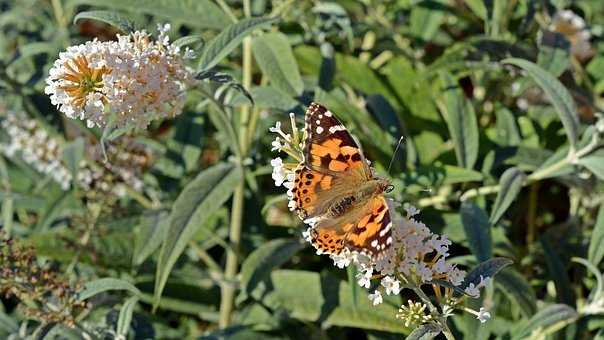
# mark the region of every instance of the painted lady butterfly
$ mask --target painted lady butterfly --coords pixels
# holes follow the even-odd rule
[[[295,170],[294,184],[292,191],[298,215],[313,227],[310,232],[312,244],[324,253],[338,254],[345,249],[362,252],[372,256],[377,256],[391,244],[391,219],[388,206],[383,193],[393,189],[388,180],[375,177],[356,142],[347,130],[334,116],[329,110],[317,103],[312,103],[305,114],[305,137],[303,149],[304,158]]]

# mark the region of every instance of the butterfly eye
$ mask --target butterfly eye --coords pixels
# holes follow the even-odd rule
[[[389,193],[393,191],[394,189],[394,185],[391,184],[387,186],[385,190],[386,193]]]

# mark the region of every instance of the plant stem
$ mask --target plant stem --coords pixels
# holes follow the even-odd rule
[[[236,288],[233,283],[237,274],[238,268],[238,257],[241,238],[242,221],[244,206],[245,184],[245,169],[242,169],[242,176],[234,192],[231,211],[231,218],[229,232],[229,239],[231,244],[231,248],[227,249],[224,280],[221,286],[221,300],[219,316],[219,327],[224,328],[228,327],[231,321],[235,292]],[[250,109],[249,105],[243,105],[241,109],[240,124],[239,144],[241,152],[238,160],[239,166],[243,167],[243,160],[250,148],[247,140],[247,136],[250,132],[248,128]],[[252,76],[252,62],[251,37],[246,37],[243,42],[242,81],[244,88],[249,90],[251,86]],[[243,0],[244,15],[251,18],[251,5],[250,0]]]
[[[225,279],[221,286],[221,299],[219,321],[219,327],[224,328],[228,327],[230,323],[234,300],[235,288],[232,283],[237,273],[238,261],[237,254],[241,237],[242,217],[244,202],[245,181],[243,177],[234,191],[233,200],[231,211],[231,217],[230,232],[229,236],[231,244],[231,248],[227,249],[226,263],[225,268]]]
[[[63,7],[60,0],[51,0],[54,15],[56,20],[60,27],[64,28],[67,27],[67,23],[65,17],[63,9]]]
[[[454,336],[448,327],[446,320],[446,318],[442,317],[440,313],[436,307],[431,301],[429,297],[422,291],[420,287],[412,287],[412,289],[418,297],[420,297],[428,307],[431,313],[437,317],[433,318],[438,322],[441,327],[442,332],[448,340],[455,340]]]

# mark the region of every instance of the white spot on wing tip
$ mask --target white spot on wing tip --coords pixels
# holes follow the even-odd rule
[[[321,134],[323,132],[323,128],[321,126],[317,126],[319,127],[316,127],[316,132],[317,134]]]
[[[326,115],[324,116],[331,117],[332,117],[332,113],[330,111],[326,111],[324,114]]]
[[[371,246],[374,248],[376,248],[378,245],[378,240],[374,240],[371,242]]]

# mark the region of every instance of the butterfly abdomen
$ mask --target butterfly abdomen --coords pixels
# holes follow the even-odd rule
[[[330,212],[333,217],[338,217],[343,215],[344,214],[352,207],[356,200],[355,196],[347,196],[335,202],[329,209]]]

